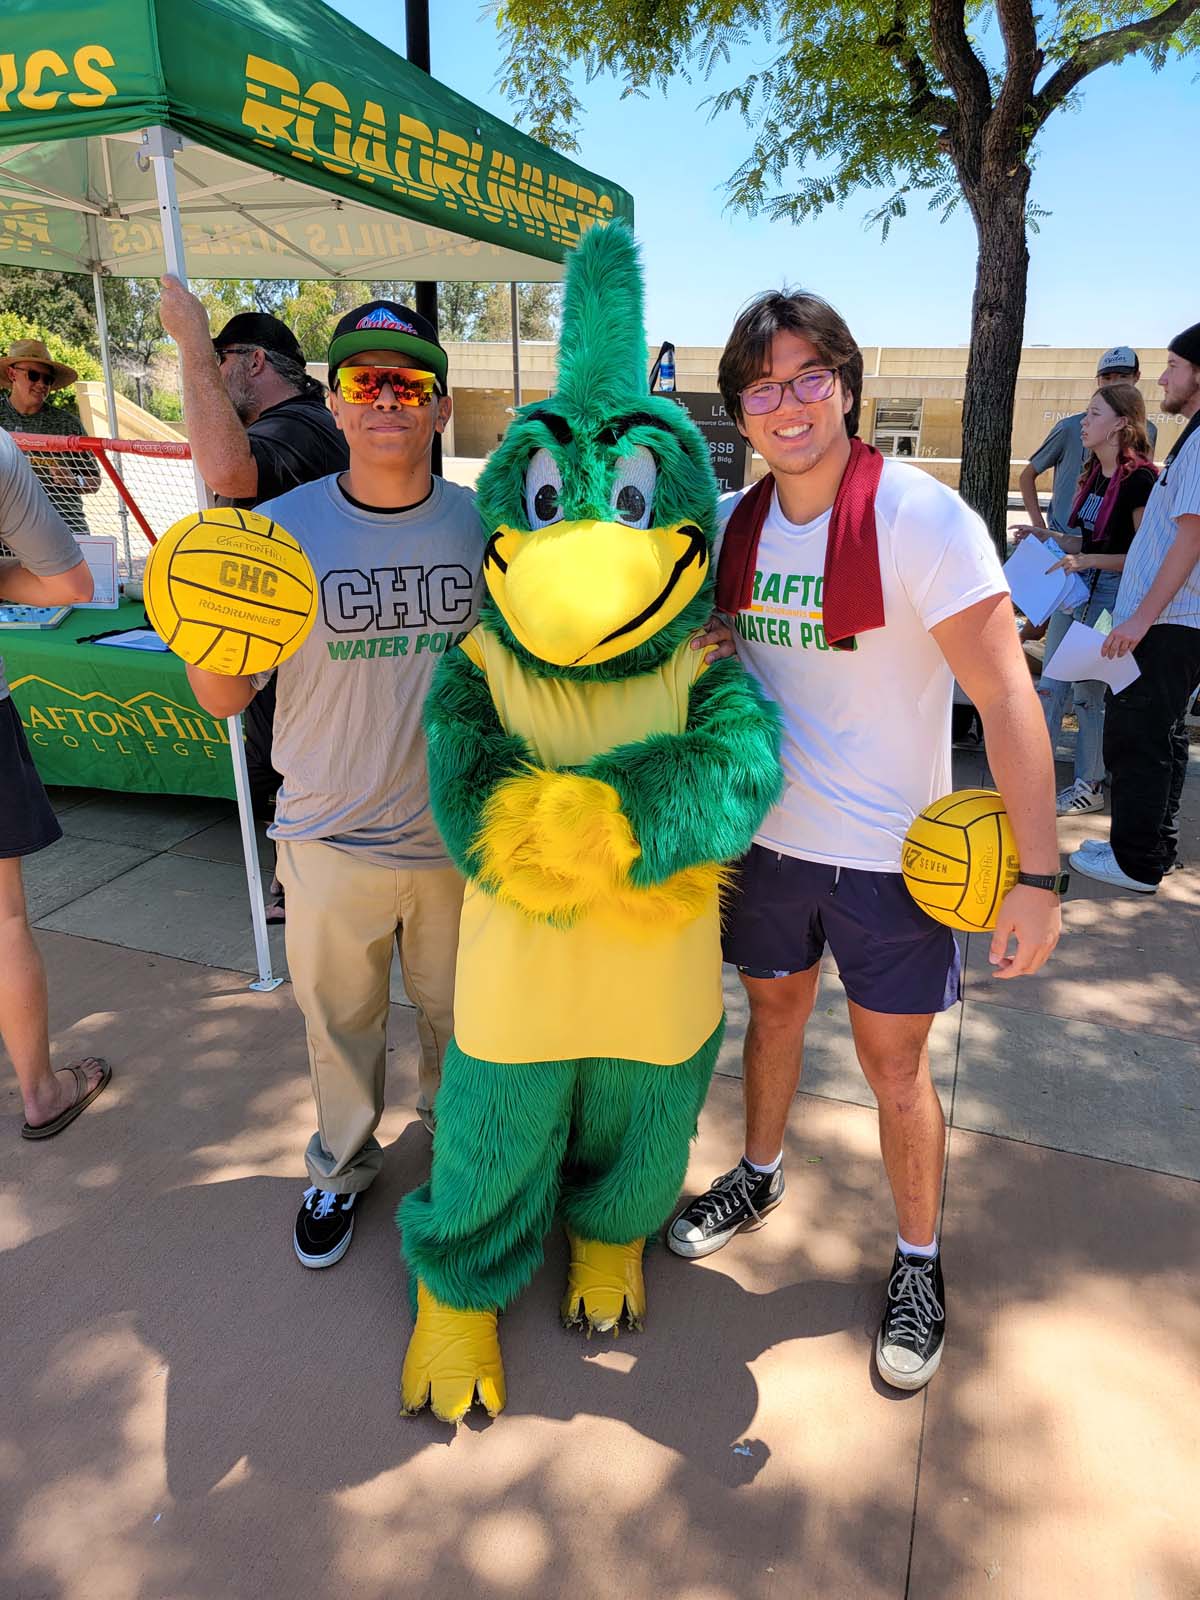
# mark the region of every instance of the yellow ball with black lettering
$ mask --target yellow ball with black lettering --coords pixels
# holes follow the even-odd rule
[[[916,816],[905,838],[902,851],[902,875],[912,897],[931,918],[954,929],[971,932],[988,931],[995,927],[1001,902],[1015,882],[1020,867],[1014,838],[999,792],[989,789],[964,789],[937,800]]]
[[[317,584],[311,563],[295,539],[270,518],[255,511],[217,508],[196,512],[177,521],[153,547],[144,575],[143,594],[149,620],[168,647],[185,661],[223,675],[241,675],[271,670],[299,649],[315,621],[318,605]]]

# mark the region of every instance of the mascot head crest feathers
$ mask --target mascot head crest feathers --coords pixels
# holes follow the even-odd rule
[[[611,680],[636,675],[666,659],[689,632],[706,622],[711,606],[710,554],[715,523],[716,487],[705,440],[678,404],[649,393],[641,275],[636,244],[626,227],[617,223],[588,231],[568,264],[556,393],[522,408],[479,477],[480,512],[491,534],[483,563],[488,592],[483,619],[534,674]]]

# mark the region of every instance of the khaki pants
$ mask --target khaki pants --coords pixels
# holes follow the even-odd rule
[[[429,1113],[440,1081],[442,1060],[453,1030],[453,990],[463,879],[454,867],[400,871],[363,862],[355,854],[323,842],[279,842],[278,874],[286,892],[286,947],[291,980],[305,1022],[318,1127],[305,1154],[310,1180],[316,1187],[344,1194],[365,1191],[380,1170],[383,1152],[373,1134],[383,1112],[390,968],[394,943],[398,947],[406,992],[416,1008],[421,1054],[418,1112]]]

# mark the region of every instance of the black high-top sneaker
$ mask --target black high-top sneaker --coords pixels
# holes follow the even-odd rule
[[[667,1231],[666,1243],[674,1253],[689,1258],[699,1258],[719,1250],[740,1231],[753,1231],[763,1225],[769,1212],[782,1201],[785,1190],[782,1165],[770,1174],[759,1173],[743,1158],[735,1168],[716,1179],[708,1190],[688,1204],[677,1216]]]
[[[933,1257],[905,1256],[897,1249],[887,1286],[887,1300],[876,1344],[876,1364],[880,1378],[892,1387],[910,1391],[922,1388],[935,1374],[940,1363],[944,1343],[946,1311],[940,1252]]]

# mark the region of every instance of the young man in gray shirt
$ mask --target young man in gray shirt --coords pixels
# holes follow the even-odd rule
[[[102,1058],[90,1057],[57,1072],[50,1067],[46,972],[29,927],[20,861],[61,838],[61,831],[29,752],[20,717],[9,692],[0,658],[0,1032],[18,1076],[26,1118],[21,1135],[40,1140],[61,1132],[103,1090],[112,1073]],[[94,583],[73,536],[35,478],[30,466],[7,432],[0,432],[0,538],[14,554],[0,560],[0,602],[36,606],[64,605],[91,599]]]
[[[421,711],[436,661],[475,625],[483,542],[472,492],[431,475],[432,440],[450,419],[446,355],[429,323],[406,307],[379,300],[345,314],[335,330],[329,354],[331,408],[349,447],[349,469],[302,486],[258,507],[299,540],[313,564],[321,597],[317,622],[301,649],[278,668],[274,761],[283,778],[273,828],[287,900],[286,940],[290,974],[306,1025],[318,1126],[305,1153],[310,1182],[296,1220],[296,1256],[307,1267],[332,1266],[350,1246],[357,1198],[377,1176],[383,1155],[374,1133],[383,1110],[389,970],[395,940],[409,997],[416,1006],[421,1049],[419,1113],[430,1127],[443,1054],[452,1032],[453,983],[463,883],[436,831],[430,807]],[[222,717],[243,711],[262,680],[220,676],[189,666],[192,687],[205,710]]]

